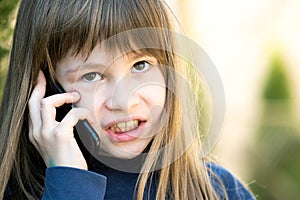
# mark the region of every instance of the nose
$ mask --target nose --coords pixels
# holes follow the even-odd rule
[[[140,103],[140,98],[136,89],[138,88],[134,88],[126,81],[122,81],[115,84],[115,85],[112,89],[109,96],[106,100],[105,105],[106,109],[110,110],[111,111],[120,111],[127,112],[131,109],[133,108]]]

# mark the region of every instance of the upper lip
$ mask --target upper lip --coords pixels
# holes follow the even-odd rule
[[[132,120],[145,121],[147,120],[143,117],[139,116],[132,116],[128,117],[121,117],[111,121],[104,126],[104,129],[108,129],[115,124],[121,122],[126,122]]]

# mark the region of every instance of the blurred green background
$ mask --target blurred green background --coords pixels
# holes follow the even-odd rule
[[[300,149],[299,124],[298,124],[294,113],[295,109],[292,103],[292,86],[289,79],[289,75],[286,71],[286,67],[287,67],[279,55],[274,55],[271,60],[270,65],[270,69],[267,75],[266,80],[263,86],[262,95],[262,111],[257,129],[254,133],[254,138],[255,144],[251,150],[250,158],[254,161],[249,164],[249,171],[251,171],[251,175],[256,181],[256,183],[251,185],[252,189],[259,195],[260,199],[298,199],[300,195],[300,159],[299,155]]]
[[[18,1],[19,0],[0,0],[0,98],[1,100],[2,93],[2,89],[5,81],[5,77],[7,70],[7,62],[8,62],[7,58],[8,56],[11,43],[11,39],[13,31],[14,20],[15,16],[15,9],[17,5]]]
[[[213,153],[222,164],[238,176],[251,188],[258,199],[274,200],[272,199],[298,199],[300,195],[300,130],[299,126],[300,110],[299,100],[300,96],[300,83],[299,79],[300,69],[299,49],[300,45],[300,27],[299,20],[300,1],[294,0],[284,1],[268,0],[264,1],[254,0],[239,1],[235,0],[226,1],[210,0],[166,0],[179,20],[187,35],[200,44],[208,53],[217,67],[223,81],[226,95],[226,118],[222,135]],[[0,99],[7,71],[8,59],[18,0],[0,0]]]

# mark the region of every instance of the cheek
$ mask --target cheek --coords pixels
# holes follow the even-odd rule
[[[97,115],[97,113],[104,104],[105,99],[104,96],[101,91],[97,90],[94,88],[92,89],[78,89],[80,96],[81,97],[79,101],[76,105],[78,107],[80,107],[85,108],[89,110],[93,116]]]
[[[151,99],[151,102],[156,105],[164,106],[165,102],[166,92],[166,88],[162,86],[158,86],[154,85],[155,86],[150,86],[144,90],[148,91],[147,92],[148,98]]]
[[[155,112],[157,114],[162,112],[164,108],[166,95],[166,91],[165,87],[154,85],[152,86],[148,86],[144,88],[143,87],[143,92],[141,95],[141,97],[146,103],[149,108],[151,113]]]

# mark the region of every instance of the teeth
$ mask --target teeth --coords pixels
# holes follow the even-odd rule
[[[126,127],[127,123],[125,122],[120,122],[116,124],[120,129],[124,129]]]
[[[120,122],[115,124],[110,127],[111,130],[116,133],[120,133],[129,131],[137,128],[138,126],[138,120],[129,120],[131,121],[124,122]]]

